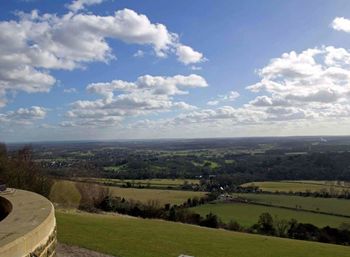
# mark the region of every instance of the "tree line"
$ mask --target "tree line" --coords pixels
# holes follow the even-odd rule
[[[37,164],[33,160],[32,151],[30,147],[24,147],[20,149],[11,155],[8,154],[6,146],[4,144],[0,144],[0,184],[4,184],[8,187],[32,191],[43,195],[48,197],[52,185],[52,181],[48,178]]]

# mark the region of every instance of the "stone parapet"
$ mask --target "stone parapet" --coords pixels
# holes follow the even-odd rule
[[[10,210],[8,214],[0,221],[0,257],[50,257],[55,255],[56,239],[56,224],[54,208],[51,202],[42,196],[32,192],[21,190],[9,190],[3,193],[0,193],[0,205],[6,207],[0,207],[0,210]]]

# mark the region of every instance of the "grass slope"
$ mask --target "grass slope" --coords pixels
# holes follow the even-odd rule
[[[185,202],[189,198],[205,196],[204,192],[183,191],[177,190],[173,190],[151,189],[144,189],[126,188],[110,187],[111,191],[113,195],[123,197],[127,199],[132,199],[147,203],[148,200],[158,200],[162,204],[170,203],[173,204],[181,204]]]
[[[140,219],[121,216],[75,213],[56,212],[58,228],[58,240],[63,243],[74,245],[120,257],[178,257],[181,253],[197,257],[275,257],[328,257],[332,256],[343,257],[350,257],[350,251],[348,247],[327,244],[278,238],[247,234],[214,229],[203,228],[195,226],[177,223],[155,220]]]
[[[296,208],[297,205],[299,209],[307,210],[324,212],[328,213],[333,214],[345,215],[350,216],[350,200],[341,199],[333,198],[322,198],[308,197],[294,196],[284,195],[262,194],[234,194],[247,199],[254,202],[272,205],[292,208]]]
[[[164,204],[168,203],[173,204],[181,204],[189,198],[205,196],[205,192],[197,192],[189,191],[173,190],[151,189],[124,188],[114,187],[110,186],[109,188],[113,196],[117,196],[122,197],[129,200],[137,200],[146,203],[150,200],[158,200],[160,204]],[[77,207],[79,204],[81,198],[80,193],[76,187],[76,183],[83,183],[81,182],[76,182],[60,180],[55,182],[51,191],[50,195],[50,199],[54,202],[60,204],[64,206]]]
[[[323,227],[328,225],[332,227],[337,227],[344,222],[350,223],[350,218],[346,218],[333,216],[330,215],[318,214],[302,211],[297,211],[285,209],[274,207],[263,206],[250,204],[240,203],[219,203],[215,204],[210,204],[202,205],[190,209],[194,211],[205,217],[205,215],[211,212],[219,216],[224,222],[228,222],[231,220],[236,220],[240,224],[247,227],[257,223],[260,214],[264,212],[268,212],[272,215],[280,218],[289,219],[293,218],[303,223],[310,223],[316,225],[314,226]]]

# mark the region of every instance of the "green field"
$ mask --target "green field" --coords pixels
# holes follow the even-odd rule
[[[265,212],[269,212],[272,216],[276,216],[280,218],[288,219],[288,220],[293,218],[302,223],[310,223],[316,225],[314,226],[323,227],[328,225],[332,227],[339,227],[343,223],[350,223],[350,218],[346,218],[329,215],[319,214],[302,211],[284,209],[275,207],[263,206],[251,204],[239,203],[218,203],[214,204],[210,204],[202,205],[190,209],[194,211],[204,217],[207,214],[211,212],[217,215],[222,221],[227,222],[231,220],[235,220],[241,225],[247,227],[257,223],[259,217],[261,213]]]
[[[242,185],[242,187],[251,186],[258,186],[261,190],[269,192],[277,192],[275,191],[284,192],[318,192],[322,191],[329,192],[341,192],[344,190],[349,190],[350,192],[350,187],[346,186],[335,185],[335,183],[330,181],[292,181],[265,181],[263,182],[253,182],[247,183]]]
[[[170,203],[173,204],[181,204],[185,202],[188,198],[199,197],[203,196],[207,193],[203,192],[183,191],[177,190],[173,190],[151,189],[144,189],[126,188],[110,187],[112,194],[116,196],[123,197],[126,199],[131,199],[140,201],[145,203],[150,200],[158,200],[162,204]]]
[[[311,242],[263,236],[233,232],[217,229],[212,229],[178,223],[157,220],[141,219],[123,216],[77,213],[66,213],[56,212],[59,242],[74,245],[120,257],[177,257],[182,254],[198,257],[299,257],[329,257],[333,256],[342,257],[350,257],[349,247]]]
[[[276,206],[280,206],[299,209],[323,212],[333,214],[343,215],[350,216],[350,200],[341,199],[333,198],[326,198],[306,197],[286,195],[266,194],[233,194],[246,199],[250,201],[260,203],[272,205]]]
[[[139,186],[143,187],[158,188],[172,188],[176,189],[181,187],[185,183],[197,185],[199,184],[199,180],[197,179],[145,179],[135,180],[125,179],[123,180],[119,179],[97,178],[79,178],[76,180],[83,181],[94,182],[107,184],[110,185],[121,186],[125,185],[129,182],[133,187],[137,187]]]
[[[146,203],[151,200],[156,200],[162,205],[167,203],[174,204],[181,204],[185,202],[188,198],[199,197],[203,196],[207,193],[203,192],[184,191],[178,190],[147,189],[129,188],[121,188],[117,187],[109,186],[110,191],[113,196],[116,196],[130,200],[140,201]],[[49,198],[54,202],[60,204],[64,206],[75,207],[79,206],[79,202],[81,198],[79,190],[76,187],[76,183],[83,183],[81,182],[76,182],[60,180],[56,181],[52,188]],[[107,187],[105,186],[98,185],[102,187]]]

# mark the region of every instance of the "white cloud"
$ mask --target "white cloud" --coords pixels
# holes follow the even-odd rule
[[[59,124],[60,127],[100,127],[98,128],[104,127],[108,127],[112,126],[114,127],[120,124],[123,118],[119,117],[110,116],[102,117],[104,116],[100,117],[96,117],[92,119],[93,118],[78,119],[74,121],[64,121]]]
[[[265,95],[258,96],[247,104],[246,108],[264,111],[267,115],[267,120],[274,120],[278,121],[294,119],[300,120],[308,119],[322,121],[336,117],[345,117],[350,115],[349,109],[350,103],[350,52],[343,48],[336,48],[332,46],[318,48],[308,49],[298,54],[293,51],[289,53],[285,53],[279,58],[272,59],[268,65],[261,69],[258,74],[262,79],[257,83],[246,88],[257,93],[265,93]]]
[[[221,103],[225,103],[234,101],[241,95],[237,92],[235,91],[231,91],[227,94],[223,95],[218,95],[216,99],[215,100],[211,100],[207,102],[207,105],[213,106],[217,105]]]
[[[177,121],[181,121],[181,123],[196,123],[211,122],[215,122],[219,120],[223,120],[228,119],[233,123],[238,124],[244,124],[242,123],[248,124],[258,122],[265,118],[266,114],[260,111],[252,110],[245,108],[235,108],[231,106],[224,106],[214,109],[205,109],[198,111],[196,111],[186,114],[179,115],[179,117],[177,117]]]
[[[299,53],[294,52],[284,53],[281,57],[272,59],[269,64],[257,71],[261,81],[246,88],[251,91],[259,94],[256,98],[238,108],[226,105],[239,97],[239,92],[231,91],[208,102],[208,105],[214,106],[222,103],[226,104],[217,108],[200,109],[188,108],[183,104],[174,100],[174,96],[188,93],[188,87],[204,87],[208,85],[203,78],[197,75],[184,76],[164,77],[146,75],[138,78],[135,82],[115,81],[108,83],[98,83],[89,85],[88,90],[104,97],[95,101],[79,101],[72,105],[71,117],[81,119],[97,117],[120,117],[151,114],[175,108],[183,107],[189,111],[172,118],[157,121],[147,122],[153,126],[170,127],[192,126],[199,128],[207,126],[269,126],[273,123],[299,122],[300,124],[312,121],[321,123],[337,118],[346,118],[350,116],[350,64],[349,60],[350,52],[344,48],[326,47],[308,49]]]
[[[190,68],[192,68],[190,69],[194,71],[201,70],[202,70],[202,67],[192,65]]]
[[[104,1],[102,0],[74,0],[71,4],[67,5],[67,8],[70,10],[74,12],[76,12],[85,8],[85,6],[89,6],[102,3]]]
[[[0,120],[2,124],[3,125],[14,124],[18,124],[27,125],[31,124],[35,121],[40,120],[45,118],[47,113],[47,109],[42,107],[37,106],[33,106],[29,108],[20,108],[17,110],[13,111],[9,111],[5,113],[0,113]]]
[[[87,86],[87,90],[91,93],[95,93],[104,97],[93,101],[81,100],[75,102],[71,104],[72,109],[66,114],[67,118],[71,119],[75,125],[84,125],[97,126],[101,124],[105,126],[119,124],[122,119],[127,116],[134,116],[150,114],[178,109],[188,111],[197,109],[198,108],[182,101],[175,101],[173,96],[187,94],[190,88],[199,88],[209,86],[203,77],[193,74],[186,76],[178,75],[171,77],[166,77],[146,75],[139,77],[136,81],[132,82],[117,80],[105,83],[93,83]]]
[[[139,58],[144,57],[144,53],[145,55],[144,51],[140,50],[139,50],[133,54],[133,57],[138,57]]]
[[[198,63],[202,62],[206,60],[203,56],[203,54],[192,49],[191,47],[183,45],[178,45],[176,49],[176,55],[178,56],[178,60],[186,65],[194,63]]]
[[[212,101],[208,101],[207,104],[207,105],[214,106],[218,105],[220,102],[217,100],[210,100]]]
[[[347,60],[347,55],[350,54],[347,50],[341,48],[327,47],[323,47],[319,49],[315,48],[306,50],[298,54],[296,52],[284,53],[281,58],[273,59],[268,65],[259,71],[259,76],[261,77],[261,81],[246,88],[254,92],[260,92],[265,91],[270,94],[271,103],[281,104],[285,105],[292,101],[294,105],[304,104],[306,102],[316,102],[320,103],[341,101],[347,99],[350,92],[350,79],[349,64]],[[337,53],[342,52],[342,57]]]
[[[183,131],[188,128],[193,129],[198,133],[202,133],[212,126],[223,129],[228,126],[249,125],[257,124],[268,117],[263,111],[252,110],[244,108],[235,108],[231,106],[223,106],[215,109],[207,109],[195,110],[191,112],[181,114],[174,118],[171,118],[154,121],[146,120],[146,122],[142,120],[131,125],[131,127],[140,127],[152,129],[163,129],[170,130],[173,128],[179,129],[180,127],[182,132]]]
[[[35,10],[30,13],[17,12],[18,20],[0,21],[0,106],[6,105],[6,95],[10,92],[24,91],[28,93],[49,92],[57,80],[48,72],[53,69],[71,70],[84,67],[89,62],[108,62],[116,57],[106,39],[115,39],[131,44],[150,45],[158,57],[165,57],[178,49],[185,49],[179,58],[184,64],[195,63],[203,60],[203,55],[180,43],[177,34],[168,31],[165,25],[158,23],[152,23],[147,16],[129,9],[117,10],[114,15],[103,16],[79,12],[75,13],[69,12],[61,16],[46,13],[41,15]],[[88,1],[76,0],[70,7],[77,11],[87,5],[98,3],[101,1],[93,0]]]
[[[175,102],[173,105],[174,107],[179,109],[181,110],[185,110],[189,111],[190,110],[194,110],[199,109],[195,106],[191,105],[184,102]]]
[[[236,98],[237,98],[241,95],[237,92],[235,91],[231,91],[226,95],[221,95],[220,98],[221,96],[223,100],[232,101],[236,100]]]
[[[63,92],[66,93],[77,93],[77,89],[75,88],[66,88],[68,89],[64,89]]]
[[[332,28],[338,31],[343,31],[349,33],[350,31],[350,20],[343,17],[337,17],[332,21],[331,26]]]
[[[282,124],[289,127],[293,124],[297,124],[302,128],[308,126],[313,127],[308,123],[319,124],[330,124],[335,120],[350,120],[350,52],[343,48],[336,48],[331,46],[318,48],[313,48],[297,53],[293,51],[289,53],[284,53],[281,57],[272,59],[269,64],[258,71],[260,79],[258,83],[248,86],[247,89],[259,95],[248,103],[236,108],[227,105],[216,108],[198,109],[178,116],[174,118],[161,121],[159,126],[183,127],[191,125],[193,130],[198,130],[202,127],[214,126],[223,128],[229,126],[258,126],[263,130],[275,124]],[[220,95],[206,104],[213,106],[235,100],[240,95],[236,92],[232,91],[225,95]],[[157,126],[154,122],[151,126]]]

